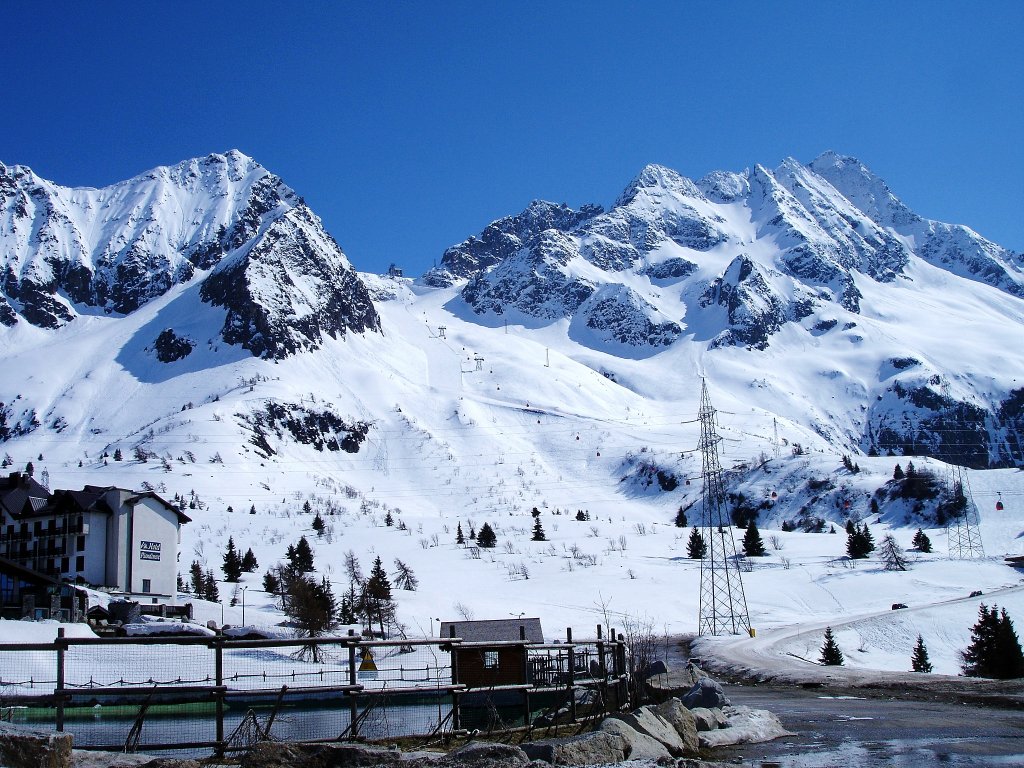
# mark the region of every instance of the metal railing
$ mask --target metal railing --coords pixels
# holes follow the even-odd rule
[[[536,644],[523,641],[465,644],[459,637],[418,640],[374,640],[358,635],[298,639],[240,640],[223,636],[95,638],[69,638],[60,630],[54,643],[0,644],[0,718],[73,733],[75,748],[127,751],[179,750],[193,753],[207,748],[216,754],[244,750],[261,740],[313,742],[407,738],[443,741],[471,729],[493,731],[524,727],[528,729],[594,717],[628,705],[623,642],[600,639],[556,644]],[[518,648],[522,673],[511,682],[494,683],[459,671],[460,651],[509,650]]]

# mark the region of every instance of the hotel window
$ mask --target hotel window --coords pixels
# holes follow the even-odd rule
[[[84,556],[80,555],[76,557],[75,570],[79,572],[84,571],[85,567],[85,560]]]
[[[78,535],[76,542],[76,547],[79,552],[84,551],[86,547],[85,540],[85,535]]]
[[[151,592],[151,579],[142,579],[142,593],[147,594]]]

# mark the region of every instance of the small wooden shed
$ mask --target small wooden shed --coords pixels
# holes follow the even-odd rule
[[[470,688],[529,684],[526,644],[544,644],[543,632],[539,618],[514,618],[509,619],[470,621],[441,622],[441,637],[459,638],[463,641],[461,645],[448,647],[453,652],[452,667],[452,684],[464,684]]]

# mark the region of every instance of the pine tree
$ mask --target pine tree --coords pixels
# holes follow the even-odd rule
[[[395,586],[400,589],[408,591],[416,591],[418,584],[418,580],[409,566],[399,559],[395,558],[395,568],[396,566]]]
[[[820,664],[828,666],[840,666],[844,664],[844,657],[834,638],[831,627],[826,627],[824,638],[824,643],[821,649]]]
[[[850,535],[855,534],[857,530],[853,520],[848,519],[846,523],[845,529],[847,534]]]
[[[906,571],[909,566],[909,562],[896,541],[892,535],[886,535],[881,543],[880,557],[885,570],[894,571]]]
[[[541,523],[540,517],[538,515],[535,519],[531,541],[547,541],[546,535]]]
[[[926,553],[930,553],[932,549],[931,543],[929,538],[919,527],[912,540],[912,544],[919,552]]]
[[[120,448],[116,448],[113,455],[113,460],[117,462],[121,462],[123,460],[123,456],[122,452]]]
[[[477,544],[482,548],[493,548],[496,544],[497,538],[495,533],[489,524],[485,522],[482,526],[476,538]]]
[[[983,603],[979,609],[979,619],[971,629],[972,635],[971,642],[967,649],[961,653],[963,675],[974,677],[996,677],[997,662],[995,658],[996,639],[999,621],[995,605],[991,611]]]
[[[1017,636],[1012,622],[1003,607],[1000,616],[996,641],[996,652],[999,663],[999,679],[1014,679],[1024,677],[1024,651]]]
[[[701,559],[705,557],[707,553],[707,544],[703,537],[696,527],[693,527],[687,545],[687,556],[691,559]]]
[[[875,550],[875,546],[873,537],[868,527],[868,524],[865,522],[862,527],[861,533],[864,544],[865,556],[866,556]]]
[[[384,627],[385,621],[389,621],[393,611],[391,584],[383,567],[379,555],[375,560],[370,572],[370,576],[363,591],[363,609],[370,624],[376,617],[382,637],[384,633]]]
[[[313,554],[310,544],[303,535],[295,546],[293,559],[291,563],[294,568],[300,572],[310,572],[315,570]]]
[[[325,633],[337,625],[338,615],[338,607],[328,582],[323,578],[319,584],[309,577],[298,573],[289,576],[284,588],[285,596],[282,602],[283,610],[302,635],[309,637],[316,637]],[[297,654],[299,658],[315,662],[321,661],[321,648],[315,644],[308,644],[303,646]]]
[[[318,537],[323,535],[326,526],[322,518],[318,512],[317,512],[312,522],[311,526],[314,531]]]
[[[457,524],[456,539],[456,544],[461,545],[465,544],[465,538],[462,530],[461,521]]]
[[[220,599],[218,586],[212,570],[208,570],[205,575],[204,586],[204,599],[214,602],[219,602]]]
[[[258,567],[258,562],[251,548],[248,548],[241,561],[241,565],[244,572],[253,573]]]
[[[919,633],[913,652],[911,661],[912,665],[912,672],[929,673],[933,671],[933,667],[929,659],[927,649],[923,642],[922,636]]]
[[[222,569],[225,576],[225,581],[237,584],[243,571],[242,563],[234,544],[232,537],[229,537],[227,549],[223,558],[223,564]]]
[[[683,528],[687,527],[688,523],[687,517],[684,510],[682,506],[680,506],[677,511],[674,521],[676,527]]]
[[[202,566],[199,561],[193,561],[190,567],[191,592],[198,597],[203,597],[205,590],[205,575],[202,569]]]
[[[263,591],[269,594],[276,595],[280,592],[280,581],[271,570],[267,570],[263,577]]]
[[[180,593],[187,592],[187,586],[181,574],[179,572],[176,577],[176,591]]]
[[[25,470],[25,474],[31,477],[34,475],[35,468],[33,463],[30,460],[26,465]]]
[[[905,475],[903,470],[898,463],[895,466],[893,474],[893,479],[897,481],[904,479]]]
[[[745,555],[749,557],[757,557],[764,556],[766,551],[765,546],[754,521],[750,520],[743,539],[743,550]]]
[[[394,520],[389,510],[384,517],[384,522],[387,527],[392,527],[394,523]]]

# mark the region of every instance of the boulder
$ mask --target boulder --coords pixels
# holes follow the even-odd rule
[[[648,759],[646,760],[672,759],[668,749],[658,741],[650,736],[640,733],[623,720],[617,717],[609,717],[602,721],[598,728],[600,732],[610,733],[622,737],[627,745],[626,754],[627,759],[634,760]]]
[[[794,734],[785,729],[776,715],[768,710],[740,706],[726,708],[723,713],[727,719],[729,727],[710,731],[700,734],[700,747],[707,748],[747,743],[759,743]]]
[[[460,764],[479,765],[500,764],[504,766],[526,766],[531,760],[520,746],[493,742],[470,742],[448,753],[447,758]]]
[[[673,726],[680,737],[683,747],[683,754],[693,755],[697,753],[699,746],[696,721],[691,711],[684,707],[678,698],[672,698],[656,706],[657,713]]]
[[[722,688],[721,684],[709,677],[704,676],[698,679],[687,694],[681,698],[682,704],[691,710],[697,707],[712,708],[720,708],[730,704]]]
[[[72,757],[72,768],[202,768],[197,760],[171,758],[142,754],[84,750],[73,750]]]
[[[0,764],[6,768],[71,768],[72,750],[72,734],[33,729],[0,721]]]
[[[555,765],[578,766],[606,764],[623,762],[627,757],[628,745],[621,735],[600,731],[595,731],[571,737],[539,740],[521,745],[530,760],[540,760]]]
[[[721,728],[726,727],[728,723],[721,710],[717,708],[713,709],[697,707],[690,710],[695,720],[697,731],[702,732],[712,731]]]
[[[402,753],[397,750],[353,744],[307,744],[268,742],[259,742],[241,760],[241,768],[363,768],[367,766],[397,766],[402,759]]]
[[[680,756],[684,751],[684,745],[675,727],[659,714],[654,707],[646,706],[627,714],[618,714],[611,716],[622,720],[635,730],[654,739],[663,745],[672,756]]]

